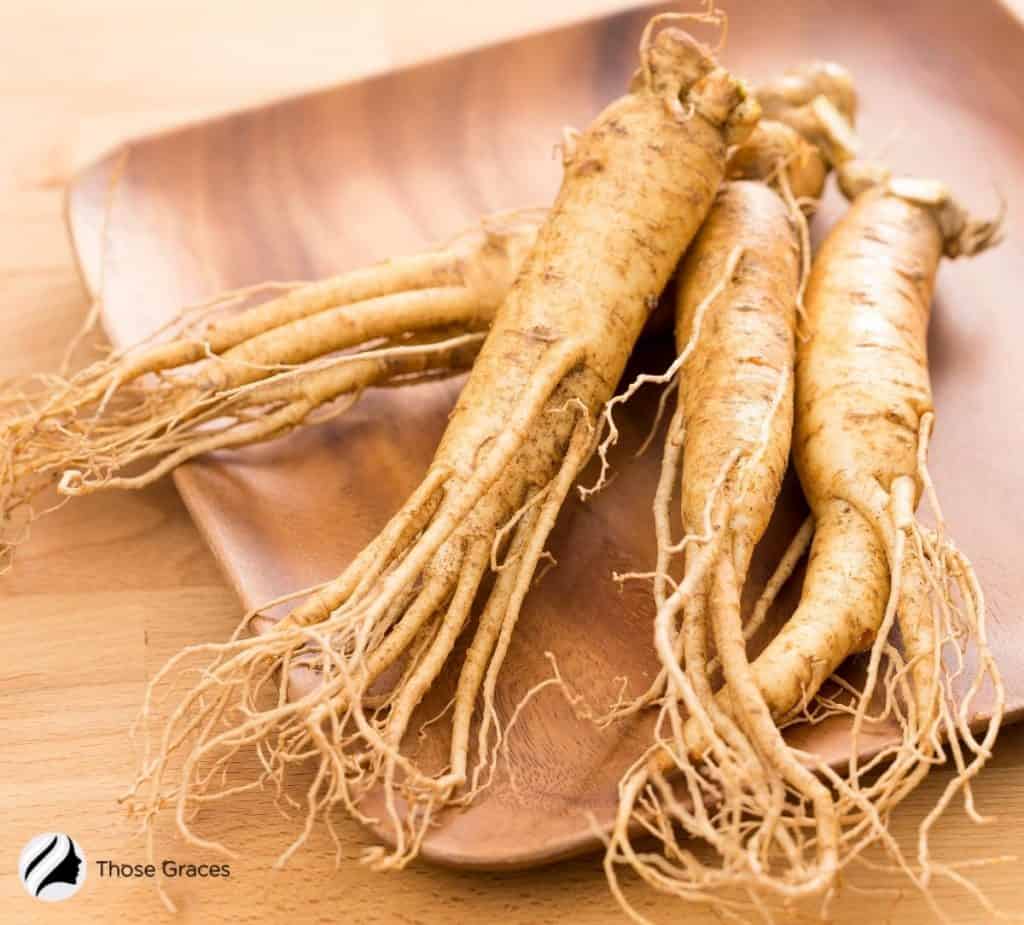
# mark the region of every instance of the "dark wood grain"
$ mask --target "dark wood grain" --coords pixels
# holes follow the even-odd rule
[[[319,277],[445,238],[490,210],[549,202],[560,176],[552,151],[564,125],[583,125],[626,85],[647,8],[269,106],[133,143],[112,204],[107,193],[117,153],[79,175],[69,196],[69,222],[85,280],[103,298],[107,328],[118,344],[137,340],[180,305],[220,290],[272,278]],[[997,187],[1007,198],[1011,216],[1024,215],[1022,28],[997,2],[958,4],[733,0],[726,64],[756,80],[807,56],[836,58],[855,72],[863,97],[862,131],[870,147],[902,170],[943,178],[979,210],[995,208]],[[368,396],[343,419],[272,444],[191,464],[175,474],[179,490],[247,607],[336,574],[396,509],[424,472],[459,385],[455,382]],[[1024,711],[1024,573],[1016,562],[1024,527],[1024,496],[1016,483],[1024,448],[1018,350],[1024,325],[1016,304],[1016,271],[1024,254],[1014,230],[999,251],[942,270],[930,343],[939,420],[932,465],[954,535],[976,563],[992,607],[991,635],[1009,686],[1011,719]],[[595,707],[607,706],[624,674],[636,691],[652,676],[651,605],[641,585],[618,591],[610,572],[647,566],[654,555],[650,508],[657,465],[654,455],[634,462],[628,456],[652,406],[638,403],[616,462],[618,480],[590,505],[568,504],[549,545],[559,562],[529,598],[503,677],[499,704],[505,716],[530,686],[551,674],[545,652],[554,654],[565,676]],[[541,863],[597,845],[584,813],[605,823],[614,808],[616,780],[642,743],[646,724],[600,732],[575,716],[557,692],[549,689],[530,703],[510,739],[510,768],[472,808],[445,818],[424,843],[424,854],[435,861],[470,867],[518,867]],[[790,483],[756,561],[747,596],[753,596],[804,512],[798,490]],[[836,760],[845,758],[848,739],[842,722],[795,731],[805,746]],[[638,368],[664,362],[664,349],[648,346],[635,358]],[[799,590],[792,582],[774,616],[785,619]],[[450,695],[442,683],[423,706],[426,717]],[[830,199],[817,225],[824,229],[842,206]],[[425,748],[444,750],[443,724],[437,724]]]

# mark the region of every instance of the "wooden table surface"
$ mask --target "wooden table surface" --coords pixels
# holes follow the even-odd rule
[[[629,5],[621,0],[520,0],[513,4],[393,0],[293,0],[285,5],[234,0],[83,0],[68,5],[4,0],[0,14],[0,309],[0,376],[52,368],[88,308],[62,221],[63,189],[75,169],[126,137]],[[6,628],[0,677],[0,808],[0,922],[172,921],[149,882],[99,879],[94,866],[82,893],[62,905],[34,903],[21,891],[16,869],[20,847],[36,832],[62,829],[79,841],[90,860],[143,861],[144,850],[115,803],[136,765],[126,732],[137,711],[146,679],[166,657],[192,641],[223,639],[238,618],[237,604],[169,482],[140,494],[84,498],[37,525],[13,572],[0,579],[0,618]],[[235,842],[246,846],[229,880],[202,880],[171,887],[183,922],[409,922],[620,922],[595,858],[581,859],[542,870],[510,875],[461,874],[416,863],[399,875],[373,875],[353,860],[368,840],[354,824],[342,823],[346,857],[336,870],[329,840],[323,832],[282,872],[269,869],[291,829],[258,799],[239,814]],[[959,810],[951,813],[934,839],[936,851],[952,859],[1012,855],[1024,844],[1024,727],[1007,730],[977,790],[980,807],[999,818],[985,828],[970,824]],[[922,899],[873,874],[868,895],[847,889],[833,909],[835,922],[888,921],[922,924],[936,919]],[[975,879],[1003,910],[1024,913],[1024,887],[1016,862],[974,870]],[[992,918],[959,888],[939,882],[934,895],[954,922],[988,922]],[[933,802],[948,776],[938,770],[910,801],[894,827],[910,846],[916,817]],[[637,890],[637,907],[657,920],[719,921],[713,916]],[[189,862],[209,859],[167,835],[158,854]]]

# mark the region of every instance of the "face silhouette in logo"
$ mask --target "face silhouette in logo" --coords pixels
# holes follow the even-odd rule
[[[77,882],[82,860],[76,853],[74,844],[69,837],[66,853],[53,870],[45,876],[35,890],[35,895],[39,896],[46,887],[58,883],[64,883],[74,886]],[[36,858],[36,862],[41,861],[56,847],[58,839],[55,837],[48,848]]]
[[[24,851],[31,855],[26,858],[23,852],[24,867],[21,876],[27,891],[36,898],[53,901],[66,898],[76,892],[84,880],[83,871],[84,858],[74,841],[68,835],[61,833],[51,833],[33,840]]]

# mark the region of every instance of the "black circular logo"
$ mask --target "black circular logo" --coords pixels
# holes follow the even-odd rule
[[[87,870],[86,858],[78,844],[66,833],[47,832],[35,836],[23,847],[19,860],[19,875],[24,888],[31,897],[48,902],[57,902],[65,900],[76,894],[85,882]]]

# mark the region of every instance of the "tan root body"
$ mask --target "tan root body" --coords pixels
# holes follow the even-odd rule
[[[805,864],[803,838],[783,817],[787,785],[809,802],[820,801],[820,785],[789,755],[751,680],[738,598],[754,547],[768,524],[786,467],[792,423],[794,332],[801,263],[799,226],[786,202],[764,183],[738,180],[727,183],[679,272],[677,342],[686,360],[680,367],[680,404],[669,426],[655,510],[659,552],[653,584],[658,608],[654,635],[663,674],[639,702],[660,704],[656,744],[621,781],[619,814],[607,847],[605,868],[618,899],[634,916],[619,886],[617,867],[626,864],[655,888],[696,902],[714,897],[732,909],[729,890],[759,887],[787,896],[817,888],[814,858]],[[711,646],[716,648],[727,678],[746,694],[738,722],[721,709],[712,694]],[[681,481],[683,539],[672,542],[668,504]],[[707,738],[702,749],[695,750],[685,736],[686,716],[697,716]],[[633,828],[657,837],[664,851],[656,856],[632,845]],[[715,849],[714,862],[703,861],[684,842],[695,835]],[[781,853],[799,876],[786,880],[772,870],[772,858]],[[670,560],[682,552],[686,568],[678,584],[669,579]],[[668,781],[679,778],[690,802],[678,799]],[[819,849],[827,863],[828,843]]]
[[[7,564],[20,537],[34,516],[34,503],[45,488],[55,483],[65,497],[111,487],[139,489],[187,460],[213,450],[237,447],[277,437],[309,421],[315,412],[340,413],[367,388],[411,382],[460,372],[470,367],[497,308],[506,295],[533,243],[542,210],[494,215],[438,251],[398,259],[316,283],[294,286],[282,296],[205,325],[202,318],[254,294],[252,290],[224,294],[202,309],[185,316],[171,340],[144,344],[96,363],[69,379],[42,377],[23,397],[17,384],[8,386],[0,428],[4,452],[0,462],[0,568]],[[123,470],[137,463],[152,463],[142,473],[125,476]]]
[[[887,815],[935,764],[947,759],[940,741],[949,738],[948,752],[959,771],[936,811],[923,822],[916,868],[901,863],[923,887],[938,865],[928,856],[928,831],[955,791],[964,787],[970,809],[970,780],[988,757],[1002,714],[1002,683],[986,642],[984,601],[969,563],[942,530],[935,534],[918,524],[913,512],[925,491],[943,523],[926,465],[927,443],[935,417],[927,365],[926,334],[935,277],[941,255],[972,254],[995,242],[999,223],[971,222],[940,184],[894,180],[862,194],[827,239],[815,261],[807,298],[810,338],[798,348],[794,459],[817,526],[800,607],[754,664],[755,675],[774,716],[781,722],[803,710],[842,661],[853,652],[869,651],[866,687],[847,708],[853,717],[851,760],[837,788],[843,855],[850,856],[877,839],[896,852],[882,828]],[[888,719],[899,724],[901,740],[864,764],[856,759],[863,731]],[[993,717],[979,741],[968,727],[972,703],[983,686],[994,700]],[[901,646],[893,644],[892,629],[899,626]]]
[[[490,757],[501,736],[494,700],[497,681],[526,592],[561,504],[594,445],[595,422],[618,382],[630,351],[668,278],[707,213],[724,173],[727,148],[746,137],[757,114],[742,86],[717,66],[707,51],[679,30],[666,29],[642,49],[643,80],[609,107],[575,141],[558,198],[539,231],[535,247],[494,321],[423,483],[387,526],[338,579],[325,586],[264,635],[194,651],[213,659],[169,720],[155,753],[147,756],[133,800],[148,818],[170,799],[184,832],[194,807],[224,794],[212,773],[242,749],[257,749],[265,770],[253,786],[279,783],[294,760],[311,756],[319,769],[308,795],[308,827],[340,804],[359,816],[364,795],[381,786],[394,849],[372,856],[380,867],[401,866],[414,856],[436,810],[471,796],[488,781]],[[452,712],[452,747],[446,768],[423,767],[404,748],[413,710],[447,663],[455,640],[468,625],[471,633]],[[301,662],[316,673],[318,682],[310,693],[288,702],[285,682],[273,680]],[[494,557],[504,563],[484,600],[476,593]],[[186,757],[175,784],[167,789],[168,758],[178,750]]]

